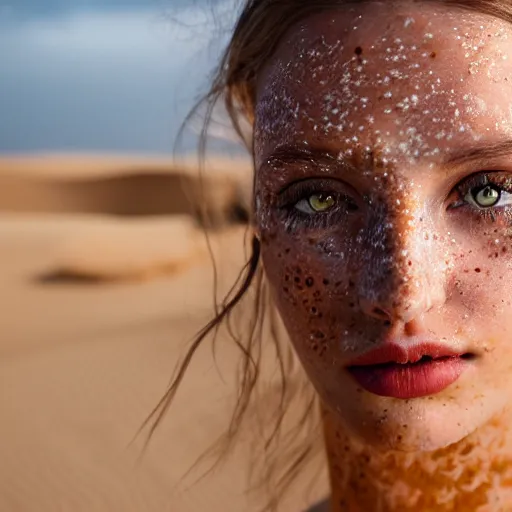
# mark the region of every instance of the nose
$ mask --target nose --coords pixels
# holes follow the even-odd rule
[[[412,221],[409,214],[406,219],[394,218],[392,222],[387,219],[382,219],[378,222],[374,222],[363,237],[362,244],[361,270],[358,281],[359,305],[361,311],[369,317],[389,323],[402,322],[406,324],[416,319],[429,310],[444,303],[446,299],[446,254],[435,236],[431,236],[432,226],[424,226],[422,222]]]

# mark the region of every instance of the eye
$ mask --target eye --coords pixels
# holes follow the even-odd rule
[[[311,214],[322,213],[328,211],[336,205],[336,200],[334,196],[335,195],[323,193],[317,193],[319,194],[314,194],[300,200],[295,204],[295,208],[304,213]]]
[[[512,204],[512,194],[505,191],[499,186],[495,184],[488,184],[471,188],[464,197],[464,200],[468,203],[480,209],[485,209],[489,208],[506,206]]]

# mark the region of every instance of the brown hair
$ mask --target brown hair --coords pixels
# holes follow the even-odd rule
[[[296,374],[293,354],[290,347],[278,333],[277,314],[271,303],[260,262],[260,243],[253,235],[250,258],[226,298],[216,308],[214,318],[200,331],[183,359],[179,364],[168,390],[144,425],[150,424],[150,437],[170,406],[196,350],[211,333],[214,340],[221,325],[225,323],[230,337],[240,350],[241,358],[239,387],[237,401],[229,426],[224,437],[218,445],[224,451],[232,445],[247,413],[260,376],[262,337],[265,332],[273,343],[280,374],[280,397],[274,417],[275,424],[263,438],[264,454],[274,454],[279,443],[279,452],[276,457],[264,457],[266,483],[270,484],[271,498],[267,510],[275,510],[283,492],[294,479],[308,458],[314,454],[315,440],[308,435],[314,431],[318,432],[315,422],[318,417],[315,396],[310,386],[301,379],[290,383],[290,375]],[[314,13],[355,4],[370,3],[375,0],[245,0],[230,42],[221,59],[208,93],[191,113],[188,119],[195,115],[201,106],[206,105],[205,121],[200,140],[200,155],[205,150],[209,124],[214,107],[222,100],[237,133],[252,154],[251,134],[244,126],[253,127],[257,78],[287,31],[299,21]],[[512,0],[397,0],[401,3],[412,2],[439,3],[496,17],[512,23]],[[249,328],[235,329],[233,314],[237,306],[241,304],[247,295],[254,302]],[[306,409],[297,419],[297,427],[283,432],[284,421],[290,404],[299,394]],[[254,289],[253,297],[249,292]]]

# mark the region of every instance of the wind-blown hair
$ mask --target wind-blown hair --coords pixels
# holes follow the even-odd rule
[[[309,458],[317,452],[320,427],[317,400],[310,384],[302,377],[291,348],[280,328],[276,310],[272,303],[261,262],[259,240],[251,234],[250,253],[248,260],[227,296],[216,306],[213,318],[197,335],[184,357],[180,362],[167,392],[146,422],[151,435],[170,407],[193,357],[200,345],[206,341],[214,343],[220,328],[224,325],[232,341],[240,349],[239,386],[234,411],[223,438],[216,446],[224,452],[233,444],[249,411],[261,377],[262,352],[263,346],[272,346],[279,369],[278,392],[279,399],[273,415],[274,423],[261,439],[263,449],[264,479],[270,492],[270,499],[267,510],[276,510],[284,491],[298,474]],[[252,156],[253,151],[251,129],[254,123],[257,81],[263,68],[288,30],[298,22],[313,14],[330,9],[342,9],[350,5],[372,3],[372,0],[333,1],[321,0],[247,0],[240,5],[240,14],[231,38],[212,79],[210,90],[191,114],[190,118],[204,108],[205,120],[201,135],[199,151],[204,152],[213,110],[222,103],[236,132]],[[396,3],[423,2],[439,4],[490,15],[512,23],[512,0],[401,0]],[[303,408],[301,413],[295,416],[296,427],[284,427],[288,410],[295,399],[299,399]],[[234,314],[248,300],[253,302],[246,325],[238,325]]]

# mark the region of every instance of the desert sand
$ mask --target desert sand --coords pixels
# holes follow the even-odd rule
[[[95,511],[258,512],[262,503],[257,493],[247,494],[248,440],[244,437],[233,455],[216,471],[196,482],[202,471],[184,475],[193,463],[227,427],[234,398],[233,377],[239,354],[222,332],[216,364],[208,341],[200,348],[173,406],[145,452],[141,452],[145,435],[134,437],[142,423],[163,394],[176,363],[194,334],[210,319],[212,311],[212,267],[199,216],[189,199],[198,193],[197,168],[192,161],[175,162],[147,158],[34,155],[0,158],[0,249],[1,253],[0,372],[0,510],[8,512],[91,512]],[[206,170],[207,195],[201,196],[208,212],[216,219],[210,235],[217,261],[221,288],[231,284],[244,262],[244,225],[234,223],[243,219],[250,202],[250,174],[247,162],[218,159]],[[299,482],[282,512],[300,512],[327,494],[326,480],[322,476],[311,490]]]

